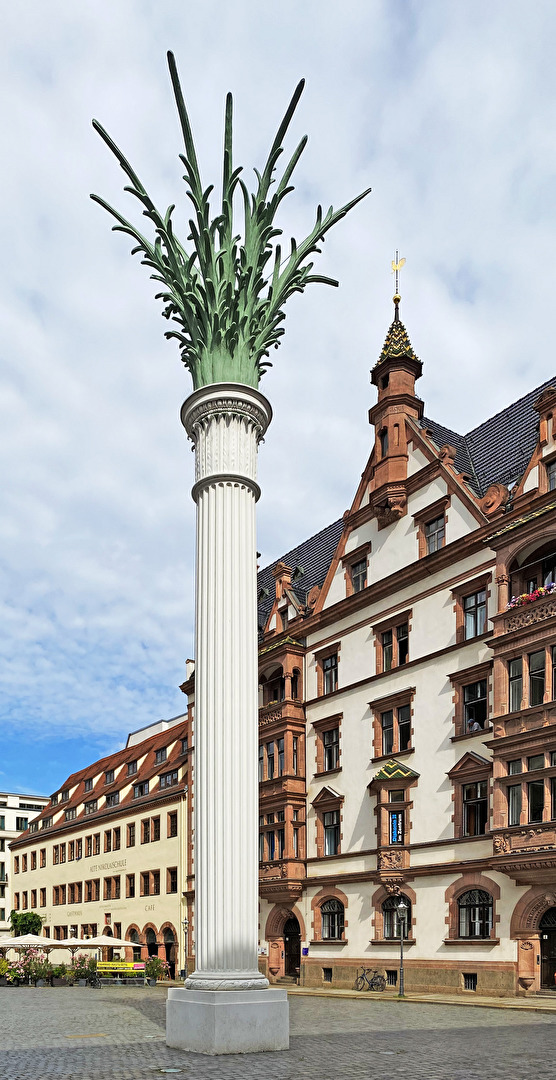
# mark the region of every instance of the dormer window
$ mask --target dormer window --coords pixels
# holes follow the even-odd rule
[[[69,800],[69,789],[64,789],[61,793],[61,801],[64,802]]]
[[[57,805],[59,796],[58,793],[51,795],[51,805],[53,806]]]
[[[114,769],[110,769],[105,772],[105,784],[110,784],[114,782]]]
[[[166,761],[167,755],[167,749],[165,746],[164,748],[157,750],[155,754],[155,759],[157,765]]]
[[[93,790],[93,778],[89,778],[84,780],[84,790],[85,792],[89,792]]]

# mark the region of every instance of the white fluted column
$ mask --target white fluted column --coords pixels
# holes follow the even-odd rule
[[[192,492],[197,508],[195,704],[195,972],[186,980],[187,991],[169,991],[167,1041],[172,1045],[208,1053],[234,1053],[287,1047],[287,1005],[284,992],[268,988],[268,981],[258,970],[258,669],[255,507],[260,493],[256,480],[257,447],[271,420],[271,408],[263,394],[243,384],[223,383],[200,388],[187,399],[181,411],[182,422],[195,447],[195,481]],[[178,1034],[180,1018],[185,1022],[186,1034]],[[220,1018],[221,1038],[213,1031]]]

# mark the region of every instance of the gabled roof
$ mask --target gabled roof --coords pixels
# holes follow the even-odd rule
[[[281,560],[294,570],[301,568],[304,572],[291,587],[301,604],[306,604],[307,595],[314,586],[323,584],[328,570],[342,533],[343,519],[341,518],[282,556]],[[264,628],[275,599],[275,583],[272,571],[278,560],[258,572],[258,592],[266,591],[268,595],[262,596],[259,602],[259,631]]]
[[[422,418],[422,427],[430,429],[435,442],[440,446],[446,443],[454,446],[457,451],[455,462],[460,471],[468,473],[479,495],[483,495],[490,484],[497,482],[507,484],[519,478],[527,466],[538,439],[539,418],[533,406],[543,391],[556,384],[556,375],[528,393],[463,436],[427,418]]]
[[[410,779],[411,778],[417,779],[419,774],[404,764],[392,758],[385,762],[374,776],[374,780]]]

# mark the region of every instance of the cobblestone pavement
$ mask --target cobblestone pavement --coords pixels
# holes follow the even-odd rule
[[[556,1051],[556,1016],[489,1008],[480,1009],[382,1000],[368,996],[357,1000],[294,996],[290,998],[291,1043],[289,1052],[215,1058],[185,1053],[167,1048],[164,1035],[166,993],[160,989],[18,988],[0,988],[0,1080],[144,1080],[172,1073],[187,1080],[309,1080],[485,1080],[553,1080]]]

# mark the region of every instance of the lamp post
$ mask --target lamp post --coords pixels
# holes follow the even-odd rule
[[[398,997],[405,997],[404,976],[404,968],[403,964],[404,960],[403,946],[404,940],[408,908],[406,901],[401,897],[397,906],[398,919],[400,930],[400,977]]]
[[[188,976],[188,960],[187,956],[188,934],[189,919],[186,917],[183,918],[182,923],[184,934],[184,964],[185,980]]]

